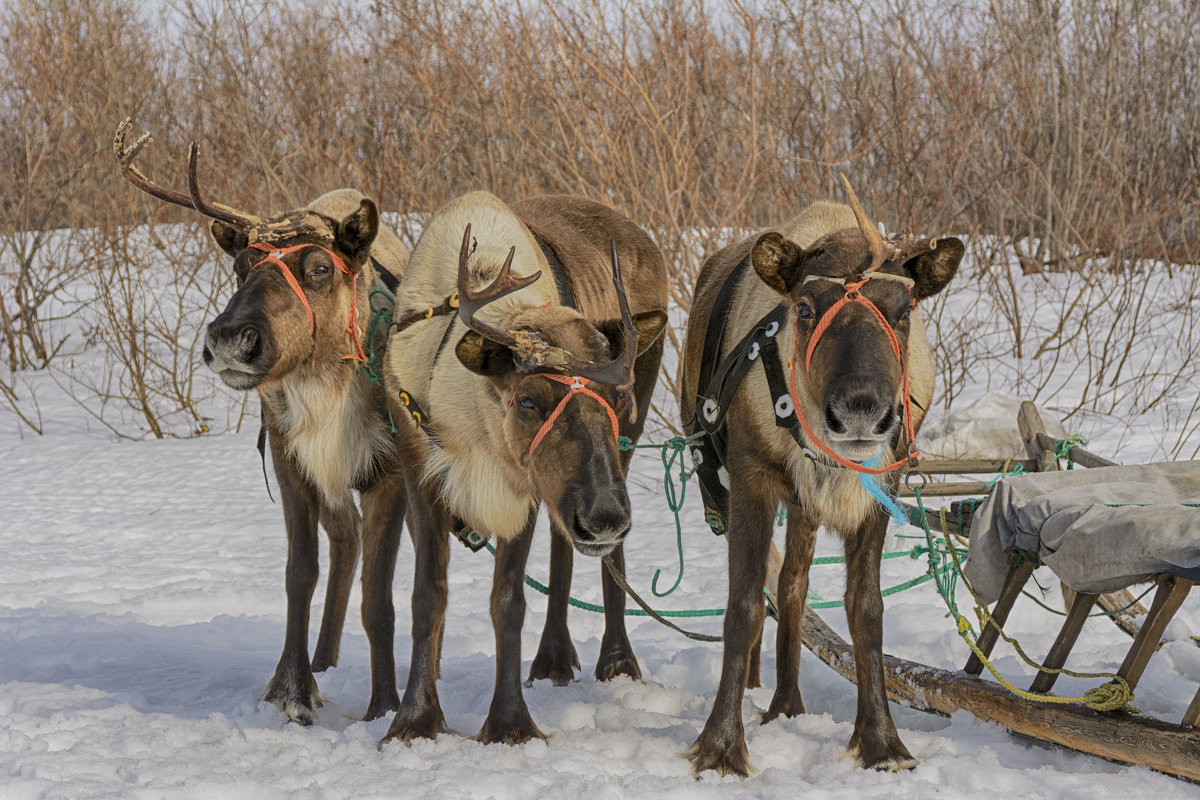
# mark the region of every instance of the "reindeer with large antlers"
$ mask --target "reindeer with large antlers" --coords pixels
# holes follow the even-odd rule
[[[399,706],[393,656],[394,615],[391,586],[407,498],[381,377],[359,367],[384,361],[387,333],[373,315],[371,299],[377,289],[394,290],[408,260],[408,252],[393,232],[380,226],[376,204],[350,188],[327,193],[304,208],[264,219],[202,198],[197,181],[197,147],[193,141],[189,156],[189,195],[155,185],[132,162],[149,141],[147,133],[127,148],[124,140],[132,123],[126,119],[117,130],[113,149],[124,178],[159,200],[194,210],[212,219],[211,234],[232,260],[239,286],[224,311],[207,326],[203,359],[232,389],[257,391],[282,500],[289,547],[286,571],[287,617],[284,651],[264,696],[299,724],[310,725],[320,701],[313,673],[334,666],[361,540],[364,557],[362,616],[371,646],[372,690],[365,718],[376,718]],[[307,651],[309,607],[318,577],[318,519],[329,535],[331,566],[320,633],[311,662]],[[351,490],[361,493],[362,519],[356,509]]]
[[[401,431],[413,471],[409,478],[410,520],[417,560],[413,599],[413,653],[407,686],[387,738],[434,737],[446,728],[436,689],[440,636],[447,600],[448,530],[462,528],[496,536],[497,543],[491,602],[497,652],[495,692],[479,741],[516,743],[544,736],[530,716],[520,685],[520,635],[524,614],[523,575],[539,505],[545,505],[550,522],[552,563],[550,612],[530,677],[569,681],[578,662],[565,622],[573,552],[605,557],[623,569],[621,544],[630,528],[630,505],[624,481],[631,451],[618,450],[618,437],[639,438],[661,358],[667,291],[665,264],[657,247],[642,230],[610,208],[578,197],[540,197],[508,206],[488,193],[475,191],[441,208],[422,232],[397,300],[397,314],[412,312],[420,321],[393,329],[387,373],[390,394],[409,410],[413,422]],[[603,572],[606,624],[596,676],[640,675],[623,625],[624,596],[610,575]],[[447,320],[432,312],[439,302],[459,312]]]
[[[842,536],[847,566],[845,605],[854,651],[859,703],[849,752],[865,768],[905,768],[913,763],[891,720],[884,682],[879,562],[887,525],[884,490],[894,493],[899,468],[917,457],[913,439],[932,398],[934,373],[916,302],[939,292],[954,275],[965,248],[957,238],[915,239],[906,233],[885,239],[869,221],[846,181],[851,206],[819,201],[785,225],[716,252],[702,267],[689,320],[681,371],[681,413],[687,433],[706,432],[695,452],[709,519],[715,530],[728,533],[729,581],[722,673],[711,715],[689,754],[694,770],[747,775],[750,769],[741,714],[743,692],[750,679],[763,624],[763,590],[775,511],[781,501],[787,509],[786,548],[779,583],[776,689],[762,721],[804,713],[798,682],[802,619],[817,530],[822,523]],[[881,475],[884,485],[867,484]]]

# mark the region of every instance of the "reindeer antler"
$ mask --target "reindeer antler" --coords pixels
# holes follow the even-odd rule
[[[582,358],[542,341],[540,335],[523,331],[503,331],[476,318],[476,312],[486,304],[527,286],[540,277],[541,271],[524,278],[514,277],[511,273],[511,265],[516,247],[511,248],[498,276],[489,287],[477,293],[470,291],[468,261],[471,238],[471,225],[465,228],[459,256],[458,283],[459,317],[472,330],[492,341],[514,350],[527,350],[531,344],[541,353],[535,366],[551,363],[564,367],[577,376],[612,385],[624,390],[633,385],[633,365],[636,358],[638,345],[636,327],[633,321],[620,270],[615,239],[610,242],[614,285],[616,289],[622,317],[622,326],[625,337],[622,353],[612,361],[599,363]]]
[[[863,273],[868,273],[876,270],[887,261],[901,261],[937,248],[939,236],[916,239],[908,228],[885,238],[871,222],[859,202],[849,181],[843,173],[838,173],[846,190],[860,230],[867,242],[872,254],[872,263]]]
[[[633,367],[637,355],[638,341],[636,327],[632,319],[627,296],[621,275],[615,239],[610,239],[610,244],[613,279],[622,316],[622,328],[625,338],[622,354],[611,361],[598,364],[585,359],[580,359],[568,353],[568,359],[574,372],[581,377],[616,386],[620,389],[628,389],[634,382]]]
[[[846,190],[860,230],[867,242],[872,254],[872,262],[865,272],[872,272],[879,268],[885,262],[897,258],[899,254],[899,249],[885,240],[863,210],[849,181],[843,173],[839,173],[841,179]]]
[[[132,163],[142,149],[153,140],[149,132],[144,133],[129,147],[125,148],[125,137],[132,125],[131,118],[126,117],[119,125],[114,136],[113,150],[123,177],[142,191],[160,200],[194,210],[194,206],[189,196],[154,184]]]
[[[527,277],[514,277],[511,273],[511,266],[516,247],[512,246],[498,275],[491,285],[475,294],[470,287],[468,264],[471,238],[471,226],[469,222],[465,228],[459,256],[458,281],[459,318],[472,330],[490,340],[511,348],[517,345],[517,340],[511,332],[506,332],[475,318],[476,312],[488,303],[526,287],[540,277],[541,271]]]
[[[119,125],[114,137],[113,150],[123,177],[142,191],[160,200],[194,210],[208,217],[242,228],[253,228],[263,221],[257,217],[221,204],[209,204],[201,199],[196,178],[198,155],[196,142],[191,143],[189,154],[189,184],[190,196],[166,188],[153,183],[132,163],[143,148],[153,140],[147,131],[129,147],[125,147],[125,137],[132,125],[131,118],[125,118]]]

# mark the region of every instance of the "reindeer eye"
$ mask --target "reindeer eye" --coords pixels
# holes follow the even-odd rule
[[[797,304],[797,316],[801,319],[811,319],[815,318],[815,313],[813,309],[805,303],[802,302]]]
[[[321,276],[329,274],[330,270],[328,266],[323,264],[316,264],[310,269],[309,274],[312,276]]]
[[[526,396],[521,396],[517,401],[518,405],[525,409],[532,410],[536,409],[536,405],[530,397]]]

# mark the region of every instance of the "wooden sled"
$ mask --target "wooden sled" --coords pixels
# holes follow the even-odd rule
[[[917,709],[946,714],[961,710],[1003,725],[1011,732],[1132,765],[1142,765],[1167,774],[1200,781],[1200,689],[1195,694],[1179,725],[1127,712],[1098,712],[1084,706],[1046,703],[1018,698],[999,684],[979,678],[983,664],[973,653],[961,672],[937,668],[884,654],[888,698]],[[1117,674],[1135,687],[1157,647],[1162,633],[1186,597],[1194,582],[1162,574],[1150,609],[1140,609],[1116,622],[1135,638]],[[1104,595],[1066,595],[1069,613],[1029,691],[1047,694],[1058,674],[1047,670],[1063,666],[1087,616],[1097,605],[1111,612],[1129,605],[1134,598],[1125,590]],[[806,605],[801,633],[805,646],[830,667],[851,681],[855,681],[854,649]],[[1055,440],[1046,434],[1033,403],[1024,403],[1018,421],[1030,458],[1020,461],[1026,472],[1056,469]],[[1030,559],[1017,559],[1012,564],[999,599],[991,612],[997,624],[1002,626],[1033,569]],[[1005,469],[1003,460],[926,462],[923,470],[944,474],[972,474]],[[986,483],[931,484],[921,492],[923,496],[985,494]],[[1089,467],[1110,466],[1114,463],[1074,446],[1067,455],[1076,464]],[[782,557],[773,546],[768,567],[767,589],[772,597],[777,593]],[[999,636],[998,628],[990,624],[980,634],[978,646],[987,657]],[[947,518],[954,533],[959,532],[957,509]],[[930,513],[930,526],[940,531],[942,522]]]

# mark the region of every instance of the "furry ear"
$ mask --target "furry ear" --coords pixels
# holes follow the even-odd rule
[[[365,198],[360,202],[360,207],[337,223],[335,231],[335,242],[349,255],[353,265],[360,265],[365,261],[370,248],[378,232],[379,226],[379,213],[376,205],[372,200]]]
[[[212,220],[210,228],[211,235],[219,247],[230,256],[235,256],[248,246],[248,234],[245,229],[227,224],[218,220]]]
[[[786,296],[801,274],[807,253],[797,245],[776,232],[768,232],[759,237],[751,252],[751,261],[761,280],[780,294]]]
[[[487,339],[475,331],[467,331],[455,347],[455,354],[463,365],[472,372],[485,377],[496,378],[505,376],[517,370],[511,349]]]
[[[665,330],[668,315],[662,310],[652,310],[632,315],[638,339],[638,355],[640,355],[655,343]],[[596,323],[596,328],[606,337],[610,344],[610,356],[615,358],[623,350],[624,344],[623,328],[620,319],[610,319]]]
[[[904,268],[914,280],[913,295],[918,300],[931,296],[942,290],[955,274],[965,250],[964,244],[959,238],[949,237],[938,240],[936,249],[914,257],[905,262]]]

